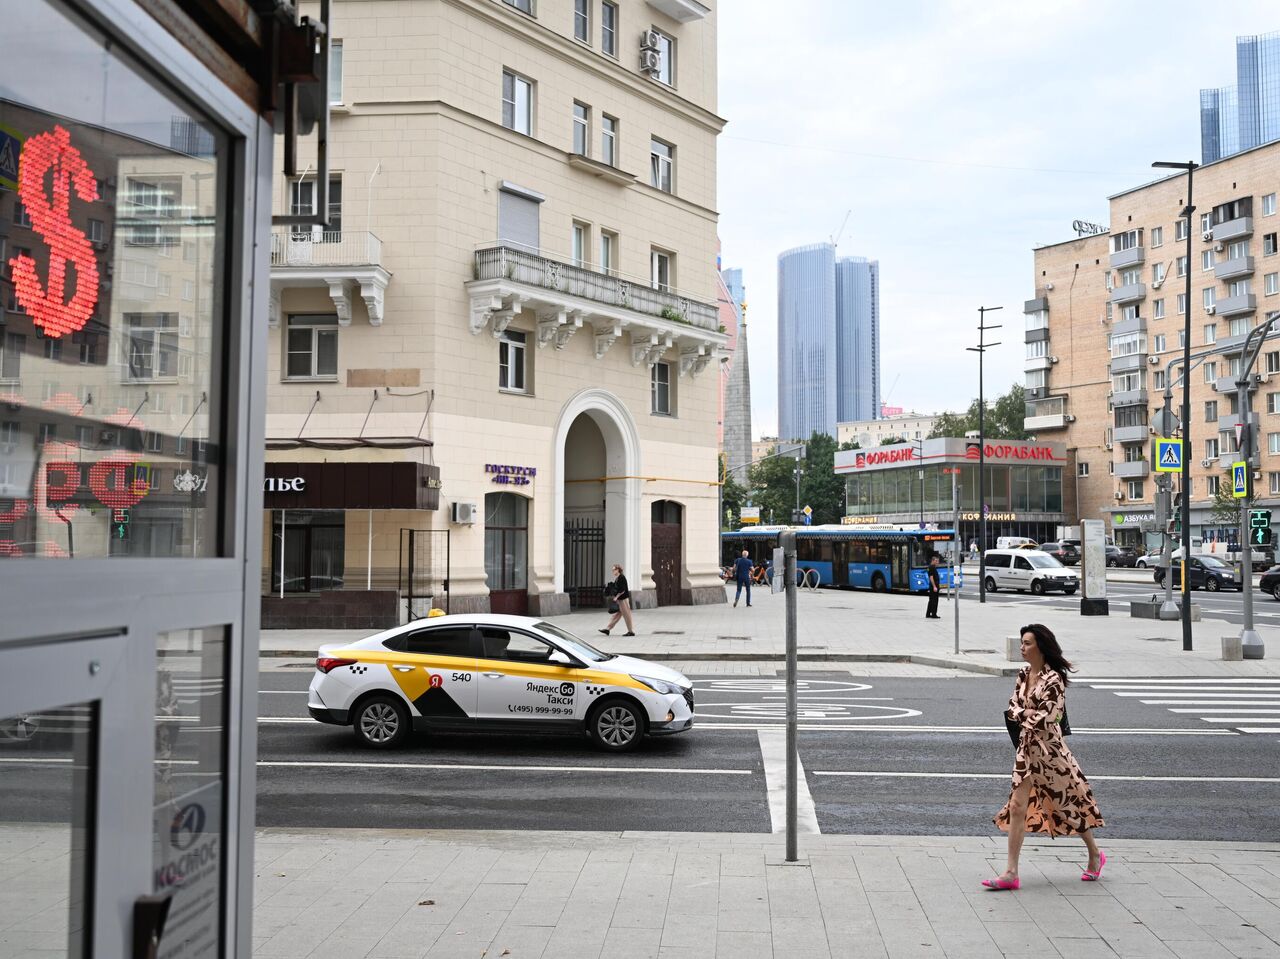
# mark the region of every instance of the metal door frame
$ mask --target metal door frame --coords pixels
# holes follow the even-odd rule
[[[74,661],[99,648],[111,663],[111,695],[103,700],[99,741],[102,745],[93,817],[111,828],[95,830],[89,905],[93,955],[129,955],[132,950],[131,914],[136,897],[152,893],[152,824],[156,634],[173,630],[221,625],[227,632],[224,886],[221,925],[224,955],[251,954],[259,601],[269,243],[273,138],[271,128],[135,0],[64,0],[62,5],[109,38],[179,100],[188,100],[228,135],[224,274],[215,326],[219,331],[223,460],[219,538],[221,555],[215,558],[5,559],[0,570],[0,675],[16,676],[13,665],[60,651]],[[23,684],[65,703],[84,699],[88,670],[75,665]]]

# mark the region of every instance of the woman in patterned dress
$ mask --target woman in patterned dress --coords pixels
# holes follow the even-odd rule
[[[1053,633],[1044,625],[1032,624],[1021,630],[1021,654],[1027,665],[1020,670],[1009,706],[1009,717],[1021,724],[1021,736],[1015,759],[1010,799],[994,818],[995,826],[1008,833],[1007,870],[999,877],[982,881],[985,887],[1002,890],[1019,888],[1018,863],[1025,831],[1046,833],[1050,836],[1079,835],[1088,849],[1089,860],[1081,881],[1097,881],[1107,858],[1096,843],[1091,830],[1105,825],[1084,774],[1064,741],[1060,725],[1065,707],[1065,690],[1074,667],[1066,660]]]

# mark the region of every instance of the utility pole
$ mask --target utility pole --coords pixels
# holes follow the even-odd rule
[[[924,439],[916,439],[914,442],[916,455],[916,459],[918,463],[918,477],[920,484],[920,528],[923,529],[925,525],[924,515],[925,505],[925,474],[923,454]]]
[[[985,571],[985,556],[987,545],[987,513],[985,497],[985,401],[983,376],[985,351],[991,347],[1000,345],[999,341],[990,344],[985,341],[986,330],[1001,328],[1001,324],[985,325],[985,312],[1001,311],[1002,307],[979,307],[979,345],[965,349],[979,354],[979,471],[978,496],[979,518],[979,594],[981,604],[986,602]]]
[[[1158,161],[1151,164],[1155,168],[1182,170],[1187,173],[1187,191],[1186,206],[1182,212],[1186,225],[1185,312],[1184,319],[1183,368],[1183,390],[1181,414],[1182,440],[1182,453],[1180,483],[1182,495],[1181,515],[1182,561],[1182,600],[1181,616],[1184,651],[1192,651],[1192,634],[1188,568],[1191,535],[1190,522],[1190,458],[1191,446],[1190,423],[1190,395],[1189,372],[1191,357],[1192,235],[1194,225],[1192,218],[1196,208],[1193,204],[1193,172],[1200,165],[1192,161],[1178,162]]]

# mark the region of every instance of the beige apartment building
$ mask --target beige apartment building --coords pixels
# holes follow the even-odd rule
[[[263,625],[379,625],[436,607],[549,615],[598,604],[612,563],[623,565],[638,606],[722,601],[716,539],[719,362],[726,340],[717,309],[716,116],[716,14],[712,5],[688,0],[334,0],[328,228],[279,228],[273,236],[264,528]],[[318,200],[314,166],[296,180],[277,176],[277,212],[311,212]]]
[[[1236,455],[1235,425],[1239,420],[1235,386],[1245,337],[1259,322],[1280,309],[1277,197],[1280,186],[1280,144],[1269,144],[1207,165],[1195,171],[1191,263],[1186,263],[1186,174],[1165,178],[1110,197],[1110,231],[1039,248],[1035,252],[1035,296],[1025,303],[1027,415],[1024,426],[1038,437],[1066,443],[1070,474],[1064,493],[1064,508],[1072,519],[1103,518],[1117,543],[1139,546],[1155,545],[1159,537],[1141,532],[1139,523],[1154,516],[1155,474],[1152,468],[1152,414],[1162,406],[1170,360],[1181,357],[1186,310],[1191,310],[1193,368],[1191,372],[1191,474],[1192,532],[1209,542],[1229,536],[1211,515],[1214,500]],[[1261,376],[1252,400],[1261,452],[1261,479],[1255,491],[1259,507],[1280,507],[1280,345],[1263,351],[1253,372]],[[1178,414],[1183,393],[1175,381],[1173,409]],[[1191,303],[1184,302],[1187,270],[1192,276]]]
[[[837,424],[837,444],[842,445],[849,442],[857,442],[864,448],[879,446],[886,440],[896,438],[910,440],[925,439],[932,430],[936,419],[934,415],[920,414],[912,412],[870,420],[854,421]]]

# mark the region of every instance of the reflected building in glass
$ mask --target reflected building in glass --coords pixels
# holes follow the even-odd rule
[[[1236,84],[1200,90],[1200,111],[1203,163],[1208,163],[1280,139],[1280,31],[1265,34],[1237,36],[1236,41],[1237,78]]]
[[[825,243],[796,248],[780,254],[778,264],[778,356],[779,436],[785,439],[807,439],[814,431],[835,436],[837,422],[873,419],[879,415],[879,262],[861,257],[837,257],[833,244]]]

